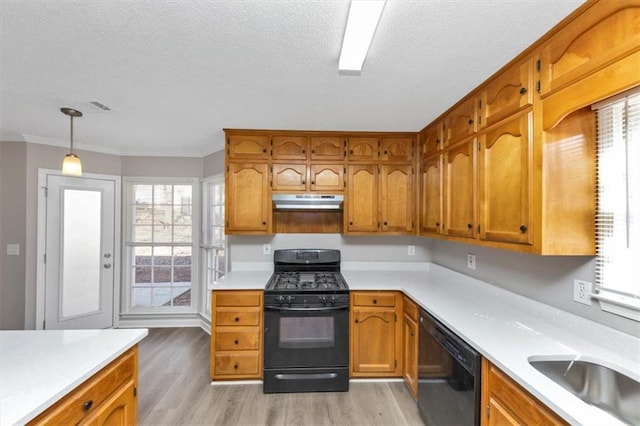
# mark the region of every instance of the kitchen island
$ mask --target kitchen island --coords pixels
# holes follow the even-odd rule
[[[624,424],[604,411],[584,402],[529,365],[529,360],[556,357],[599,361],[640,381],[640,336],[632,336],[583,318],[535,301],[438,265],[427,263],[392,263],[342,262],[342,273],[351,290],[400,290],[471,345],[487,359],[570,424],[593,425],[613,425]],[[234,265],[234,270],[221,280],[209,286],[210,290],[228,290],[263,289],[270,275],[263,264],[250,265]]]
[[[147,329],[120,329],[118,330],[70,330],[48,331],[0,331],[0,425],[24,424],[32,420],[108,366],[135,347],[147,334]],[[132,364],[138,357],[132,357],[128,362]],[[133,367],[137,373],[137,363]]]

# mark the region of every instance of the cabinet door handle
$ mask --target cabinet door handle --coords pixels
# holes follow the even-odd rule
[[[238,345],[239,343],[240,342],[236,339],[234,342],[235,345]]]
[[[85,402],[82,405],[82,407],[85,411],[91,409],[93,402],[94,401],[90,400]]]
[[[306,152],[307,151],[303,149],[302,152],[302,154],[305,154]]]
[[[522,233],[526,233],[527,231],[527,227],[525,225],[521,225],[519,229],[521,232]]]
[[[441,225],[439,224],[441,223],[437,222],[435,223],[436,227],[439,227]]]
[[[314,154],[315,154],[315,150],[312,150],[311,153]]]
[[[302,185],[305,185],[306,183],[306,182],[304,179],[302,182]]]
[[[386,221],[382,223],[385,224],[383,225],[387,226],[387,222]]]
[[[349,222],[349,225],[353,225],[353,222]]]
[[[388,152],[386,150],[382,153],[386,155]]]
[[[349,153],[350,154],[352,155],[353,154],[353,150],[350,150]]]
[[[263,225],[267,225],[267,222],[265,221],[262,222]]]
[[[468,124],[473,124],[474,120],[473,119],[469,119],[468,122]]]
[[[233,365],[235,366],[232,368],[237,369],[239,368],[239,366],[237,363]]]
[[[359,321],[358,319],[355,319],[355,322],[356,324],[360,322]]]
[[[468,229],[472,229],[473,225],[470,223],[467,225]]]
[[[239,317],[235,317],[235,322],[239,322],[240,320],[240,318]]]
[[[315,185],[315,181],[311,181],[311,184],[314,185]]]
[[[377,299],[373,299],[372,303],[373,301],[373,304],[377,304]]]
[[[521,94],[525,94],[527,92],[527,88],[526,87],[522,87],[519,92]]]
[[[262,152],[265,153],[268,151],[265,149],[264,148]]]

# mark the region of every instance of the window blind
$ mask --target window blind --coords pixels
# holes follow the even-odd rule
[[[596,264],[595,277],[595,297],[600,299],[604,309],[603,301],[626,306],[632,309],[640,309],[640,229],[639,225],[640,205],[640,89],[635,90],[609,101],[593,106],[597,111],[597,131],[598,139],[597,162]]]

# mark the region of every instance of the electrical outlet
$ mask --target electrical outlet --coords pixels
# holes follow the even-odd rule
[[[590,293],[591,295],[592,284],[591,282],[575,279],[573,281],[573,301],[587,305],[591,305],[592,303]]]
[[[414,256],[415,254],[415,246],[411,245],[408,245],[407,255],[408,254],[410,256]]]
[[[476,258],[475,254],[473,254],[469,253],[468,255],[467,253],[467,268],[474,270],[476,270]]]
[[[270,255],[271,253],[271,245],[269,244],[263,244],[263,254],[266,255]]]

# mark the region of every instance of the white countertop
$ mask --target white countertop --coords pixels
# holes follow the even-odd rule
[[[467,342],[521,385],[571,424],[590,425],[617,425],[622,423],[602,410],[585,403],[530,366],[528,357],[561,357],[572,359],[579,355],[585,361],[594,360],[625,373],[640,381],[640,336],[632,336],[583,318],[504,290],[500,288],[434,264],[415,264],[408,268],[406,264],[378,263],[342,263],[342,273],[351,290],[397,290],[402,291]],[[211,290],[232,289],[262,289],[271,275],[270,271],[241,270],[230,272],[223,280],[210,286]]]
[[[147,329],[119,329],[115,330],[67,330],[45,331],[0,331],[0,426],[6,426],[28,422],[137,343],[147,335]]]

